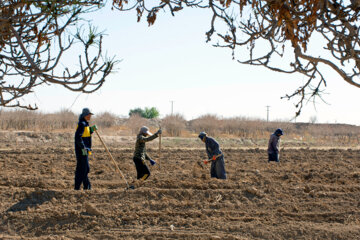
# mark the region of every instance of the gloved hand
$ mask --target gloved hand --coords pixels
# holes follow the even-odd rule
[[[83,149],[82,150],[82,154],[83,156],[87,156],[89,153],[91,156],[92,149],[90,148],[85,148]]]
[[[82,149],[82,154],[83,156],[87,156],[88,155],[88,151],[87,148],[83,148],[85,149]]]
[[[97,126],[95,125],[94,125],[90,127],[90,129],[93,133],[95,130],[98,130]]]
[[[205,160],[203,161],[205,165],[206,164],[208,163],[208,160]]]
[[[156,162],[154,160],[150,159],[150,161],[149,159],[150,163],[152,166],[156,164]]]
[[[216,160],[217,158],[217,156],[215,154],[212,158],[212,160]]]
[[[91,155],[92,155],[92,149],[91,148],[87,148],[88,154]]]
[[[162,130],[160,128],[156,133],[157,135],[162,134]]]

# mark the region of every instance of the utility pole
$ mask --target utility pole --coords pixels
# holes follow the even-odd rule
[[[171,103],[171,115],[173,115],[173,105],[174,101],[170,101]]]
[[[270,106],[266,106],[267,110],[267,122],[269,122],[269,110]]]

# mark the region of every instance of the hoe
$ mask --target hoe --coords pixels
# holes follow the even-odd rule
[[[136,187],[132,186],[129,186],[129,185],[125,177],[120,169],[117,164],[112,155],[107,147],[105,143],[99,134],[97,130],[95,130],[96,133],[101,142],[108,154],[108,155],[113,162],[117,170],[121,176],[124,180],[127,186],[126,190],[127,189],[133,189]]]

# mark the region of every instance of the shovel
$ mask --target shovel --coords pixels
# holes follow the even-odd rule
[[[124,180],[127,186],[126,190],[127,189],[134,189],[134,186],[129,186],[128,182],[127,181],[122,172],[118,166],[112,155],[108,149],[106,145],[99,134],[97,130],[95,130],[96,133],[98,137],[108,154],[110,158],[113,162],[117,170],[121,176]]]

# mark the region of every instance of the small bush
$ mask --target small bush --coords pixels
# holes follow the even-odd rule
[[[132,115],[128,120],[126,123],[126,125],[132,132],[132,134],[136,134],[138,133],[140,128],[145,125],[148,125],[149,121],[146,119],[138,115]]]
[[[115,115],[111,113],[108,112],[104,112],[99,114],[94,115],[94,117],[92,120],[92,122],[96,123],[98,127],[105,128],[109,128],[117,125],[118,123],[119,118]]]
[[[181,132],[186,129],[186,122],[185,118],[181,115],[180,114],[176,114],[174,115],[167,115],[162,121],[162,125],[166,131],[169,136],[181,136]]]
[[[206,115],[200,116],[199,118],[190,121],[190,129],[195,132],[198,133],[204,131],[208,133],[210,135],[216,135],[216,133],[218,133],[222,124],[222,122],[219,118],[219,117],[215,115],[208,114]]]

